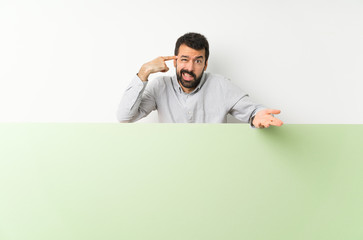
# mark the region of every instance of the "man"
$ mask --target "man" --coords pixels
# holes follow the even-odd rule
[[[250,101],[248,95],[235,86],[227,79],[221,76],[205,72],[208,66],[209,46],[207,39],[203,35],[196,33],[187,33],[179,38],[176,43],[174,56],[159,57],[143,65],[126,90],[119,106],[117,114],[119,122],[134,122],[146,116],[152,111],[158,109],[159,122],[176,123],[225,123],[227,120],[227,114],[231,114],[236,118],[243,122],[250,123],[252,127],[261,128],[266,128],[271,125],[280,126],[284,123],[271,114],[279,114],[281,110],[267,109],[261,105],[256,104]],[[173,60],[176,71],[176,75],[172,76],[162,76],[152,81],[148,82],[148,78],[151,74],[159,72],[167,72],[169,69],[165,62]]]

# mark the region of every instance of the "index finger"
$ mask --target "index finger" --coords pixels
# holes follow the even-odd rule
[[[164,61],[167,61],[177,59],[177,56],[166,56],[162,57]]]

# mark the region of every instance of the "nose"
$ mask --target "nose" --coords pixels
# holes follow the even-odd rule
[[[194,70],[194,62],[192,61],[188,61],[185,65],[185,69],[191,72],[195,71]]]

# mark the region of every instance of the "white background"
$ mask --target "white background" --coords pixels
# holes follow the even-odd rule
[[[207,71],[224,75],[250,95],[252,99],[267,106],[283,110],[280,118],[286,123],[363,123],[363,93],[363,0],[345,0],[271,1],[267,0],[231,1],[186,1],[136,0],[132,1],[100,0],[26,1],[0,0],[0,122],[117,122],[116,109],[124,90],[143,63],[160,56],[173,55],[176,38],[190,31],[203,33],[209,40],[211,54]],[[151,114],[144,122],[157,122],[157,114]],[[171,63],[168,75],[174,74],[175,70]]]

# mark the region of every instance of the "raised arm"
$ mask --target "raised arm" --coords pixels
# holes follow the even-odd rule
[[[146,63],[143,65],[142,66],[138,74],[139,78],[143,81],[147,81],[150,74],[160,72],[167,72],[169,69],[166,64],[165,62],[171,60],[176,60],[177,58],[177,56],[169,56],[165,57],[159,57],[151,61]]]
[[[119,122],[124,123],[134,122],[148,115],[152,111],[156,109],[156,104],[154,96],[155,92],[155,89],[149,88],[147,86],[149,74],[160,72],[165,72],[169,70],[169,69],[164,62],[178,58],[175,56],[169,56],[167,57],[159,57],[153,60],[142,65],[138,73],[127,88],[118,107],[117,112],[117,118]]]

